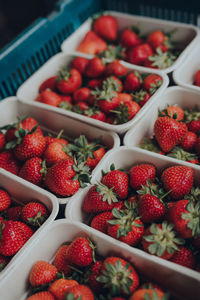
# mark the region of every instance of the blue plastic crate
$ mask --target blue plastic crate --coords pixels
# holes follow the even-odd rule
[[[192,5],[192,0],[186,6],[180,1],[161,0],[159,1],[145,1],[111,0],[107,1],[95,0],[62,0],[57,3],[54,11],[47,17],[38,19],[11,43],[0,52],[0,100],[4,98],[15,94],[19,86],[52,56],[59,52],[62,42],[88,18],[88,17],[97,12],[105,10],[112,10],[165,19],[194,24],[197,25],[199,16],[200,8],[197,4]]]

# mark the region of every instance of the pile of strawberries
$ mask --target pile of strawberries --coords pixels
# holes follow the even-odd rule
[[[142,280],[140,275],[130,263],[129,261],[120,257],[115,255],[103,257],[97,253],[95,244],[87,237],[79,236],[70,243],[67,243],[60,246],[56,253],[52,264],[43,260],[37,261],[33,266],[30,272],[29,277],[30,293],[26,300],[38,300],[42,299],[49,300],[67,300],[74,299],[91,300],[98,299],[104,300],[108,299],[113,300],[120,300],[127,299],[131,300],[148,299],[169,299],[169,294],[164,292],[157,284]]]
[[[195,164],[199,164],[200,148],[200,111],[198,107],[195,107],[191,109],[183,109],[176,105],[166,106],[166,109],[159,111],[159,115],[154,124],[153,136],[148,138],[143,138],[139,145],[141,148],[171,157],[185,161]]]
[[[80,186],[83,187],[90,182],[91,172],[102,158],[106,151],[105,146],[100,145],[100,140],[92,141],[88,141],[86,137],[82,135],[75,139],[70,141],[61,137],[63,131],[55,138],[42,130],[38,122],[33,117],[26,117],[13,124],[10,124],[3,127],[0,133],[0,167],[34,184],[49,190],[59,196],[70,196],[76,193]]]
[[[0,271],[2,271],[12,258],[22,247],[39,227],[45,222],[49,215],[48,210],[45,205],[36,201],[32,201],[26,204],[22,202],[20,203],[13,199],[5,189],[0,188],[0,252]]]
[[[116,18],[113,15],[99,15],[94,17],[91,30],[89,30],[81,41],[76,50],[83,53],[92,54],[109,59],[113,59],[117,58],[122,59],[130,63],[147,67],[154,68],[163,69],[171,66],[177,58],[180,53],[180,50],[176,49],[171,39],[175,30],[167,33],[159,29],[151,32],[145,36],[140,34],[138,28],[132,27],[123,28],[119,31],[119,25]]]
[[[135,71],[128,72],[128,69],[117,60],[107,63],[102,59],[97,57],[90,59],[80,57],[75,57],[70,66],[59,71],[57,75],[48,78],[39,86],[39,93],[35,100],[36,101],[64,109],[101,121],[116,125],[125,123],[132,119],[162,84],[162,77],[156,74],[146,74]]]
[[[124,171],[120,169],[116,170],[112,167],[108,173],[103,172],[102,180],[91,186],[83,199],[82,208],[83,212],[86,213],[85,219],[89,220],[89,226],[102,232],[131,246],[136,246],[142,249],[146,252],[190,268],[194,269],[198,268],[197,264],[200,247],[200,188],[194,185],[194,172],[190,167],[177,165],[169,167],[163,170],[159,170],[152,164],[146,163],[132,165],[128,171]]]
[[[194,79],[194,85],[198,86],[199,88],[200,86],[200,69],[199,69],[195,72]]]

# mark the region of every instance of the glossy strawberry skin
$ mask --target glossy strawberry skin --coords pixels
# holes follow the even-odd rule
[[[133,91],[138,91],[140,88],[141,84],[141,80],[138,75],[134,72],[132,72],[128,74],[125,80],[124,84],[124,88],[125,90],[130,92]]]
[[[200,70],[197,70],[195,74],[194,83],[196,86],[200,86]]]
[[[190,152],[191,150],[192,152],[194,148],[197,140],[197,136],[194,132],[188,131],[185,135],[180,145],[184,150]]]
[[[101,291],[102,287],[102,282],[101,284],[98,280],[97,282],[97,279],[100,274],[100,271],[102,267],[103,263],[102,261],[98,260],[89,268],[89,270],[88,285],[89,285],[91,289],[97,293]]]
[[[170,259],[170,261],[183,266],[193,269],[195,269],[195,257],[191,250],[190,250],[183,246],[180,246],[179,249],[179,251],[176,251]]]
[[[22,178],[36,185],[40,185],[42,181],[43,177],[43,173],[41,172],[42,168],[42,159],[38,157],[32,157],[34,158],[27,159],[24,164],[20,170],[18,175]]]
[[[89,60],[83,57],[75,57],[73,61],[72,62],[71,66],[76,69],[83,75],[85,71],[87,65],[89,61]]]
[[[87,54],[98,54],[98,53],[107,49],[107,43],[99,36],[92,30],[89,30],[86,34],[83,39],[78,46],[76,50]]]
[[[43,90],[37,99],[37,101],[38,101],[42,103],[56,107],[58,107],[59,103],[61,102],[61,98],[60,97],[57,93],[50,90]]]
[[[5,210],[9,207],[11,203],[11,199],[9,195],[5,190],[1,189],[0,190],[0,211],[4,211]]]
[[[48,89],[52,90],[53,91],[55,90],[56,86],[56,80],[57,76],[53,76],[48,78],[44,81],[43,81],[39,87],[39,91],[40,93],[45,90]]]
[[[36,287],[41,285],[50,283],[50,282],[56,278],[56,275],[57,271],[56,267],[46,261],[40,260],[41,261],[37,261],[33,266],[29,275],[29,281],[32,287]]]
[[[86,163],[90,168],[91,170],[94,169],[103,157],[105,154],[106,153],[105,148],[102,147],[98,149],[93,152],[93,154],[94,158],[88,157]]]
[[[146,223],[151,223],[155,221],[158,221],[164,216],[165,212],[165,207],[163,203],[156,197],[152,195],[148,194],[144,194],[140,199],[138,203],[138,212],[141,217],[141,220]]]
[[[20,162],[19,162],[10,150],[6,150],[0,153],[0,167],[16,175],[18,174],[21,166]]]
[[[111,211],[107,211],[96,215],[92,220],[90,226],[95,229],[104,233],[108,233],[107,232],[108,223],[107,222],[113,218],[113,215]]]
[[[43,158],[46,162],[47,166],[49,167],[53,165],[59,161],[61,160],[70,158],[70,156],[64,152],[63,147],[64,147],[62,143],[56,141],[51,143],[46,147],[46,148],[43,154]]]
[[[67,279],[62,278],[55,280],[50,286],[48,290],[52,293],[50,294],[54,295],[55,299],[58,300],[63,300],[65,299],[65,295],[69,288],[70,288],[74,286],[78,285],[78,282],[74,280],[70,279]]]
[[[130,184],[132,188],[136,190],[140,189],[142,185],[146,185],[147,178],[148,179],[152,182],[154,182],[156,171],[155,167],[151,164],[140,164],[132,167],[129,172],[130,178]]]
[[[73,178],[76,174],[76,173],[73,169],[74,162],[71,158],[69,159],[65,159],[58,162],[49,169],[46,175],[45,180],[45,184],[50,190],[51,191],[59,195],[64,196],[70,196],[74,194],[78,191],[80,185],[78,180],[73,180]]]
[[[89,300],[95,300],[94,294],[93,294],[92,290],[88,287],[84,285],[77,285],[70,288],[69,288],[66,294],[67,297],[68,294],[72,295],[70,294],[74,295],[74,299]]]
[[[118,77],[122,76],[126,76],[128,72],[128,69],[120,63],[120,61],[116,59],[116,60],[113,61],[108,64],[106,68],[106,75],[113,75]]]
[[[59,248],[56,252],[53,262],[53,264],[57,269],[60,273],[64,273],[66,277],[72,273],[72,269],[70,267],[70,262],[68,262],[67,257],[67,253],[68,245],[63,245],[59,247]]]
[[[0,132],[0,151],[3,150],[4,147],[6,143],[6,141],[4,133]]]
[[[151,46],[147,43],[143,43],[136,46],[129,48],[127,54],[127,61],[133,64],[140,65],[142,65],[149,56],[153,55],[153,50]]]
[[[15,206],[8,208],[6,211],[6,219],[9,220],[16,221],[20,221],[21,219],[22,206]]]
[[[50,292],[46,291],[44,291],[36,293],[31,296],[30,296],[25,300],[55,300],[55,298]]]
[[[135,32],[128,28],[127,28],[123,30],[120,35],[120,43],[125,47],[128,49],[128,48],[136,46],[140,44],[141,44],[142,40],[139,37]]]
[[[85,71],[85,75],[90,78],[94,78],[99,77],[103,75],[106,69],[106,67],[101,58],[95,57],[91,59],[90,59]]]
[[[44,204],[37,202],[28,202],[23,208],[21,214],[22,221],[26,223],[27,224],[31,224],[29,219],[31,219],[35,217],[36,217],[39,212],[44,219],[45,221],[46,217],[47,219],[48,213],[47,209]],[[42,222],[38,224],[40,224],[39,227],[42,223]]]
[[[116,18],[110,15],[102,15],[94,21],[93,26],[93,30],[101,37],[107,41],[112,42],[110,41],[115,41],[117,37],[118,28],[118,24]]]
[[[77,89],[81,86],[82,82],[82,77],[80,73],[77,69],[71,68],[67,76],[63,78],[61,76],[61,79],[57,80],[57,88],[62,94],[66,95],[71,94]]]

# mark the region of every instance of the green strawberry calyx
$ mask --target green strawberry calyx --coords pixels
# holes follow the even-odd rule
[[[28,218],[27,220],[28,224],[29,224],[36,227],[40,227],[44,222],[47,218],[48,216],[47,214],[43,215],[42,215],[41,211],[39,211],[36,216]]]
[[[124,58],[124,54],[123,54],[125,50],[125,48],[120,45],[117,46],[113,45],[108,45],[107,49],[102,51],[97,54],[97,56],[103,59],[103,62],[107,62],[107,60],[112,61],[116,59],[122,59]]]
[[[108,77],[108,78],[104,80],[102,84],[102,88],[100,90],[98,87],[94,90],[91,91],[91,94],[95,96],[96,100],[104,100],[108,102],[112,102],[111,101],[115,96],[116,98],[116,92],[119,91],[120,86],[119,82],[112,77]]]
[[[120,105],[114,110],[110,110],[110,112],[112,112],[115,116],[115,118],[113,124],[116,125],[125,123],[129,121],[129,115],[130,117],[129,111],[129,107],[125,104],[127,103],[120,103]]]
[[[150,243],[149,247],[148,245],[148,250],[150,253],[158,256],[161,257],[164,253],[166,251],[171,254],[175,252],[175,251],[179,251],[178,245],[181,245],[185,243],[184,239],[178,238],[176,236],[176,232],[173,230],[174,226],[173,224],[169,224],[165,221],[161,224],[161,228],[159,228],[158,224],[154,223],[150,226],[150,235],[147,235],[143,237],[145,241]]]
[[[169,67],[174,63],[177,58],[177,55],[169,51],[164,52],[158,47],[156,50],[156,54],[154,54],[151,56],[147,58],[152,62],[152,66],[157,67],[160,69],[163,69]]]
[[[107,202],[110,206],[112,203],[116,203],[118,202],[117,195],[113,190],[114,188],[115,187],[109,188],[105,185],[100,182],[99,181],[96,185],[95,183],[96,189],[96,191],[99,193],[100,197],[102,194],[103,198],[102,196],[102,201],[104,202],[108,201]]]
[[[193,202],[189,201],[189,202],[187,205],[187,211],[186,213],[182,213],[181,217],[185,220],[188,220],[187,226],[192,232],[192,236],[194,237],[198,237],[200,234],[200,201],[198,201],[195,205]]]
[[[63,80],[67,82],[69,79],[71,75],[70,71],[69,71],[66,69],[62,68],[58,73],[58,77],[55,79],[60,82]]]
[[[77,160],[74,156],[74,162],[73,169],[76,173],[76,174],[73,178],[74,181],[78,180],[80,184],[81,188],[83,188],[87,186],[87,184],[91,182],[90,168],[85,163],[85,161],[81,161]]]
[[[180,160],[187,161],[193,160],[199,157],[197,155],[183,150],[181,147],[175,146],[167,156],[174,158],[176,158]]]

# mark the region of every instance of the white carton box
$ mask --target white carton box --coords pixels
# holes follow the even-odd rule
[[[171,161],[166,157],[158,155],[154,153],[145,151],[141,149],[135,148],[130,148],[126,146],[122,146],[109,152],[104,163],[101,164],[101,169],[107,172],[110,170],[110,166],[113,162],[116,169],[121,168],[125,170],[129,170],[133,165],[141,163],[150,163],[155,166],[159,173],[166,168],[170,166],[177,165],[188,165],[183,162],[178,163],[175,161]],[[184,285],[183,281],[178,283],[181,287],[182,291],[185,290],[181,295],[191,300],[193,296],[188,294],[194,292],[194,300],[195,298],[195,293],[200,293],[200,287],[194,287],[197,283],[200,284],[200,274],[187,268],[183,267],[160,258],[151,255],[128,245],[124,244],[125,248],[131,251],[139,251],[143,253],[142,255],[147,258],[152,259],[160,263],[163,267],[167,266],[171,271],[174,275],[182,273],[181,278],[183,273],[187,283]],[[77,197],[69,201],[65,209],[65,217],[70,219],[76,221],[88,224],[88,214],[84,213],[82,209],[84,199],[87,193],[91,186],[89,186]],[[199,186],[200,178],[200,169],[194,165],[190,165],[194,172],[194,178],[195,184]],[[93,179],[93,184],[101,180],[102,174],[100,170]],[[121,241],[115,240],[117,245],[121,245]],[[114,242],[113,238],[109,236],[110,239]],[[106,234],[100,233],[104,236]]]
[[[145,73],[149,74],[153,73],[158,74],[162,77],[163,81],[162,85],[158,89],[151,97],[148,101],[140,110],[133,119],[123,124],[115,125],[110,124],[97,120],[91,118],[80,114],[49,105],[36,101],[34,101],[38,94],[38,89],[40,85],[43,81],[49,77],[56,75],[59,70],[63,67],[67,67],[75,56],[73,54],[59,53],[46,62],[41,68],[37,71],[26,81],[20,87],[17,92],[17,96],[22,103],[28,104],[32,107],[43,108],[42,112],[52,111],[56,112],[60,114],[83,122],[102,129],[104,130],[111,131],[121,134],[125,133],[129,129],[136,124],[141,117],[145,116],[149,108],[157,101],[159,97],[168,85],[169,81],[168,76],[162,72],[154,69],[148,70],[144,67],[136,66],[131,65],[127,66],[127,63],[123,63],[128,69],[130,71],[136,70],[140,73]]]
[[[5,276],[11,272],[14,266],[19,264],[19,262],[23,256],[33,245],[35,240],[37,240],[42,232],[46,232],[47,229],[54,220],[56,218],[59,208],[58,202],[55,196],[48,192],[24,180],[17,176],[12,174],[1,168],[0,169],[0,187],[8,192],[11,197],[12,201],[21,204],[19,205],[24,205],[32,201],[40,202],[46,206],[48,210],[49,215],[45,222],[36,230],[32,236],[24,245],[13,257],[8,264],[0,273],[0,282]]]
[[[200,93],[200,87],[195,85],[194,84],[194,78],[196,71],[200,69],[200,39],[199,37],[195,46],[191,51],[190,55],[188,55],[188,58],[179,65],[177,69],[174,70],[173,74],[173,78],[176,84],[180,85],[181,86],[192,90]]]
[[[195,271],[189,270],[187,274],[185,272],[185,268],[177,265],[176,270],[171,267],[172,263],[158,259],[154,256],[150,256],[137,249],[126,247],[123,243],[116,241],[89,227],[83,224],[64,219],[53,222],[49,228],[48,232],[37,240],[32,248],[28,250],[19,263],[0,283],[0,299],[12,300],[17,299],[25,300],[27,293],[28,277],[31,269],[34,263],[39,260],[52,261],[53,258],[57,250],[64,242],[71,241],[79,236],[87,236],[96,244],[98,253],[103,256],[107,256],[114,255],[122,257],[129,260],[136,268],[140,273],[151,280],[155,281],[179,296],[181,300],[188,299],[194,300],[200,297],[199,279]]]
[[[184,60],[188,56],[190,56],[191,49],[193,48],[196,42],[199,31],[198,27],[191,25],[178,22],[169,21],[148,17],[134,15],[123,13],[116,12],[112,11],[104,12],[110,14],[116,18],[119,25],[119,29],[120,31],[128,27],[138,27],[141,31],[141,35],[147,35],[155,30],[162,30],[167,33],[175,30],[171,40],[177,45],[179,49],[183,49],[183,50],[176,60],[171,66],[161,70],[166,73],[170,73],[178,67]],[[73,33],[62,43],[61,47],[62,51],[70,53],[74,52],[78,54],[81,52],[76,51],[78,46],[87,32],[91,29],[93,18],[89,18]],[[151,69],[150,67],[146,69]]]
[[[158,110],[161,110],[167,107],[167,105],[172,105],[176,104],[184,109],[189,109],[198,106],[200,111],[200,93],[187,89],[182,87],[174,86],[166,89],[162,96],[156,104],[149,110],[148,115],[149,117],[136,124],[136,126],[128,131],[124,137],[123,143],[127,146],[132,147],[138,146],[142,139],[145,138],[152,137],[153,135],[154,124],[158,116]],[[172,161],[181,162],[181,161],[175,158],[168,157],[168,159]],[[191,163],[185,162],[187,165],[191,166]],[[145,152],[149,152],[148,150],[144,150]],[[160,156],[164,156],[159,154],[158,154]]]
[[[107,131],[102,130],[83,123],[78,120],[74,120],[66,116],[63,116],[51,111],[41,109],[37,107],[27,105],[19,102],[16,97],[9,97],[0,102],[0,127],[8,124],[17,121],[17,117],[28,116],[34,117],[39,123],[44,130],[57,135],[62,128],[64,131],[63,136],[72,138],[72,139],[76,138],[82,134],[86,136],[89,140],[101,138],[102,144],[106,146],[108,150],[120,146],[120,141],[119,136],[115,133]],[[66,198],[57,198],[60,204],[64,204],[68,201],[70,197]],[[98,168],[98,166],[93,170],[92,175],[94,174]],[[80,189],[77,193],[79,193]]]

